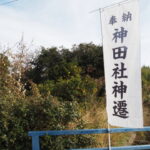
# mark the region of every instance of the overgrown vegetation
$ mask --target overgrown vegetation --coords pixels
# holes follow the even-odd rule
[[[105,109],[105,88],[104,79],[103,58],[102,47],[95,45],[91,43],[87,44],[74,45],[71,50],[63,48],[59,48],[54,47],[50,48],[46,48],[42,47],[41,51],[35,58],[29,57],[26,52],[28,49],[24,44],[22,40],[18,45],[19,52],[16,54],[11,53],[11,50],[0,54],[0,94],[1,92],[0,102],[0,150],[24,150],[31,149],[31,139],[28,135],[28,131],[39,130],[59,130],[72,129],[95,128],[107,128],[107,119]],[[46,136],[41,138],[41,148],[44,150],[63,150],[68,148],[95,147],[108,146],[107,135],[83,136],[68,136],[67,137],[61,136],[55,137]],[[150,67],[143,67],[142,70],[143,96],[143,100],[146,105],[150,104]],[[112,136],[112,144],[121,145],[128,143],[132,144],[131,141],[133,134],[118,134]],[[145,138],[148,135],[144,135]]]

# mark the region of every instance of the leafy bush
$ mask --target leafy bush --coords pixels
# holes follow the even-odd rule
[[[48,81],[44,84],[40,84],[39,87],[41,93],[45,93],[47,96],[49,92],[50,93],[54,96],[56,96],[59,100],[64,101],[75,101],[82,102],[87,101],[90,97],[91,96],[95,94],[97,90],[95,81],[92,78],[88,77],[89,76],[83,78],[79,75],[80,76],[72,77],[69,79],[61,79],[55,83],[50,81]]]
[[[80,128],[84,126],[79,113],[79,105],[76,101],[70,102],[71,101],[61,102],[54,97],[49,94],[45,96],[40,94],[38,90],[37,85],[31,81],[30,82],[31,87],[30,94],[26,95],[22,90],[19,85],[22,85],[21,80],[18,80],[11,75],[11,72],[9,72],[9,62],[7,57],[0,57],[0,66],[1,71],[0,78],[1,87],[0,91],[1,95],[0,100],[0,148],[2,150],[22,150],[31,149],[31,139],[28,135],[28,131],[41,130],[60,130],[69,129]],[[41,148],[46,150],[53,149],[57,150],[64,149],[67,147],[74,147],[75,145],[80,146],[83,142],[85,145],[89,145],[89,143],[93,142],[92,138],[82,136],[74,136],[65,138],[61,137],[42,137],[42,144]],[[80,140],[82,137],[83,140]]]
[[[77,46],[73,46],[72,51],[63,48],[59,49],[55,47],[45,49],[43,46],[41,52],[31,63],[33,67],[29,70],[26,71],[26,78],[30,78],[33,82],[38,83],[42,83],[48,80],[52,80],[56,81],[60,79],[61,78],[65,79],[69,79],[71,75],[72,76],[74,76],[78,72],[79,67],[82,67],[79,71],[83,76],[88,75],[94,78],[98,78],[103,76],[104,75],[103,62],[103,56],[102,48],[91,43],[87,44],[81,44]]]
[[[150,103],[150,68],[148,67],[143,67],[142,70],[142,84],[143,98],[144,102],[146,102]]]
[[[82,69],[82,74],[85,75],[89,75],[94,78],[96,78],[103,77],[104,75],[103,57],[103,54],[102,47],[96,45],[91,43],[87,43],[89,44],[80,44],[77,46],[75,45],[72,49],[73,56],[73,60],[75,60]]]
[[[62,103],[51,97],[47,98],[47,99],[32,97],[28,97],[27,99],[17,99],[14,104],[13,102],[12,104],[11,99],[0,99],[0,117],[2,118],[0,122],[0,149],[5,150],[9,150],[13,149],[18,150],[22,150],[31,149],[31,141],[27,134],[28,134],[28,131],[39,130],[63,130],[69,128],[69,126],[68,126],[70,122],[74,123],[76,128],[80,124],[82,124],[82,121],[80,121],[80,117],[78,111],[78,104],[74,102],[68,102]],[[44,137],[42,143],[42,148],[46,150],[53,149],[58,150],[63,149],[67,146],[67,142],[69,143],[69,147],[83,143],[86,145],[88,145],[92,139],[82,136],[83,140],[82,139],[79,143],[79,136],[74,136],[76,137],[65,137],[67,138],[59,137]],[[86,140],[88,142],[84,142]]]

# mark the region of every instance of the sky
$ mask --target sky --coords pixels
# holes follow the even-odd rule
[[[73,44],[87,43],[92,42],[98,45],[102,45],[102,40],[100,22],[100,17],[98,12],[92,13],[88,13],[93,10],[105,7],[115,3],[121,2],[123,0],[19,0],[11,4],[5,5],[0,5],[0,45],[2,46],[7,45],[12,46],[21,39],[22,34],[26,43],[31,43],[32,40],[35,47],[45,46],[43,47],[62,46],[66,48],[71,48]],[[141,42],[141,65],[150,65],[150,31],[149,26],[150,28],[150,0],[140,0],[140,20]],[[0,0],[0,4],[1,4],[10,0]]]

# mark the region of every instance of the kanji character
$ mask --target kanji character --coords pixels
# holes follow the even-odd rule
[[[119,64],[114,64],[115,66],[114,70],[113,68],[113,73],[112,78],[114,75],[115,79],[120,78],[126,78],[129,76],[125,75],[124,76],[124,72],[128,69],[124,67],[125,65],[125,64],[121,62],[120,68],[119,69]]]
[[[130,117],[128,116],[129,112],[127,110],[127,103],[124,99],[123,101],[116,101],[118,102],[114,101],[115,106],[114,104],[113,110],[114,108],[114,112],[113,116],[117,116],[125,119]]]
[[[114,24],[117,22],[116,16],[112,16],[110,19],[109,24],[113,25]]]
[[[113,89],[112,95],[113,93],[115,97],[117,97],[119,93],[122,100],[124,93],[128,92],[127,91],[127,86],[123,84],[125,83],[122,81],[120,81],[120,85],[118,85],[118,82],[114,82],[115,86],[112,87]]]
[[[126,15],[126,13],[123,13],[122,17],[122,21],[125,22],[133,20],[132,19],[132,15],[129,11]]]
[[[118,31],[120,29],[115,29],[116,32],[113,34],[113,39],[111,39],[115,41],[115,43],[117,43],[119,38],[121,41],[122,44],[124,42],[124,38],[128,36],[127,35],[128,31],[123,28],[125,27],[121,27],[121,29],[122,30]]]
[[[116,59],[121,59],[119,58],[125,59],[127,54],[127,49],[129,49],[125,46],[121,46],[123,47],[117,47],[112,49],[113,51],[113,58]]]

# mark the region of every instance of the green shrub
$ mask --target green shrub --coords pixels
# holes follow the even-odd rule
[[[0,122],[0,149],[5,150],[11,150],[13,149],[18,150],[22,150],[31,149],[31,138],[27,136],[29,131],[44,130],[63,130],[69,128],[69,123],[72,123],[71,122],[75,124],[74,128],[79,127],[77,126],[81,123],[82,124],[79,113],[78,108],[78,104],[75,102],[58,102],[54,97],[44,98],[29,97],[25,99],[18,99],[14,102],[12,104],[11,99],[7,99],[1,98],[0,101],[0,117],[2,118]],[[43,137],[42,144],[42,148],[45,150],[49,150],[52,148],[56,150],[65,149],[65,147],[77,145],[81,144],[82,146],[81,142],[84,142],[84,137],[79,143],[79,137],[77,136],[75,137],[65,137],[67,138],[59,137]],[[93,139],[88,138],[88,142],[84,144],[86,145],[90,144],[88,143]],[[85,139],[87,139],[86,136]]]
[[[51,94],[54,96],[58,97],[59,100],[66,101],[74,101],[74,100],[79,102],[83,102],[89,100],[91,96],[95,94],[97,89],[96,90],[96,85],[95,81],[91,78],[90,77],[86,77],[82,78],[81,76],[76,76],[78,77],[73,77],[70,79],[65,80],[61,79],[54,85],[53,89],[51,89]]]
[[[146,102],[150,103],[150,68],[148,67],[143,67],[142,70],[142,87],[143,97],[143,101]]]

